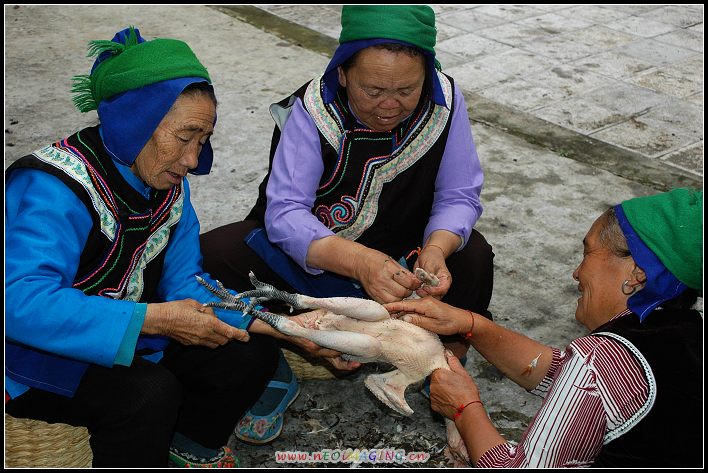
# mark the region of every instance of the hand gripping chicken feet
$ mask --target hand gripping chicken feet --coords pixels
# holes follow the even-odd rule
[[[397,369],[387,373],[368,375],[364,384],[378,399],[398,413],[409,416],[414,413],[405,400],[405,390],[411,384],[421,381],[436,369],[449,369],[444,353],[444,348],[437,335],[410,323],[390,318],[388,311],[374,300],[347,297],[315,298],[298,294],[291,294],[259,281],[250,272],[249,277],[256,290],[247,291],[235,296],[230,293],[219,283],[216,289],[197,275],[199,282],[223,301],[204,305],[221,308],[241,311],[256,317],[282,333],[307,339],[323,347],[342,352],[346,359],[363,363],[384,362],[394,365]],[[286,302],[295,309],[325,309],[321,311],[312,312],[310,317],[306,317],[304,327],[284,316],[254,309],[255,304],[267,300],[278,300]],[[461,440],[453,422],[448,420],[448,443],[452,446]],[[434,279],[428,279],[427,273],[417,271],[416,275],[424,282],[434,284]],[[252,303],[246,304],[241,298],[249,297]],[[466,451],[462,445],[462,454],[466,457]]]

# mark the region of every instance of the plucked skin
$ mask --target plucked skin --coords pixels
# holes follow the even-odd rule
[[[398,413],[409,416],[414,412],[405,401],[405,391],[409,385],[422,381],[436,369],[449,369],[444,353],[444,347],[436,334],[402,320],[391,319],[385,308],[373,300],[345,297],[317,298],[284,292],[261,282],[251,273],[251,281],[257,289],[234,296],[230,294],[220,285],[218,290],[199,278],[200,283],[221,299],[223,303],[211,303],[206,305],[244,311],[262,320],[284,334],[308,339],[321,346],[342,352],[346,359],[364,363],[383,362],[394,365],[397,369],[386,373],[368,375],[365,380],[365,385],[378,399]],[[254,310],[255,302],[272,299],[284,301],[297,309],[318,309],[301,315],[302,326],[285,316]],[[453,421],[446,419],[446,425],[449,448],[447,454],[455,466],[469,466],[468,454]],[[251,297],[250,306],[239,299],[243,297]]]

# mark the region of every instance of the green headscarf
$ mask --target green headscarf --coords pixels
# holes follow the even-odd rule
[[[400,40],[414,45],[425,51],[434,53],[434,49],[436,42],[435,14],[431,7],[423,5],[345,5],[342,9],[341,19],[342,29],[339,40],[340,44],[351,41],[364,39],[385,38]]]
[[[130,27],[124,40],[120,42],[104,40],[91,41],[88,56],[99,56],[90,74],[75,76],[72,91],[75,95],[74,102],[81,112],[85,112],[97,109],[100,102],[117,94],[166,80],[185,77],[201,77],[211,82],[207,70],[199,61],[188,45],[180,40],[159,38],[140,42],[134,28]]]
[[[644,244],[655,254],[668,270],[680,281],[693,289],[702,290],[703,267],[703,192],[685,188],[679,188],[671,191],[655,195],[627,200],[621,204],[627,219]]]

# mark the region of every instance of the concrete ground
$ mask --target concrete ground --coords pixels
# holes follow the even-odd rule
[[[675,183],[690,184],[703,180],[703,5],[478,5],[434,5],[438,32],[436,52],[445,72],[453,76],[467,96],[472,120],[490,123],[511,133],[554,150],[558,153],[652,186],[668,188]],[[293,38],[309,48],[329,53],[335,49],[340,30],[340,5],[242,5],[221,7],[223,11],[285,37]]]
[[[476,228],[484,234],[495,250],[495,287],[490,309],[498,322],[560,349],[587,331],[573,319],[578,291],[571,275],[582,256],[582,239],[595,218],[609,205],[679,184],[702,188],[702,19],[703,7],[636,6],[583,8],[572,6],[437,6],[442,64],[464,86],[472,129],[486,178],[482,199],[485,210]],[[5,168],[21,156],[97,121],[94,113],[80,114],[71,103],[71,76],[89,72],[93,60],[84,56],[88,40],[111,38],[116,31],[135,24],[145,38],[174,37],[187,41],[212,75],[219,101],[218,122],[214,138],[215,161],[211,175],[191,178],[194,205],[205,231],[243,218],[255,201],[257,187],[267,170],[272,123],[267,106],[283,98],[326,67],[333,39],[338,36],[336,6],[301,7],[264,6],[247,9],[200,6],[63,6],[5,5]],[[445,434],[442,420],[432,414],[425,399],[411,387],[406,398],[416,414],[408,419],[397,416],[366,392],[362,377],[388,367],[368,365],[357,373],[326,380],[304,379],[299,399],[289,408],[282,436],[271,445],[255,447],[231,440],[244,466],[300,466],[276,463],[275,451],[315,452],[325,449],[389,449],[431,453],[429,462],[399,466],[441,466]],[[471,349],[466,367],[476,381],[489,415],[508,439],[517,441],[541,402],[510,382]],[[661,134],[663,147],[631,145],[651,142]],[[589,41],[602,37],[606,47],[601,51]],[[474,89],[482,77],[491,81],[485,88]],[[291,12],[307,12],[304,19],[287,17]],[[520,47],[541,34],[532,49]],[[591,61],[579,51],[596,52]],[[562,48],[555,42],[576,38]],[[309,466],[343,466],[323,463]]]

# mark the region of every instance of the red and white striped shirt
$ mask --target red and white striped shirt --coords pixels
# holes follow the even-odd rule
[[[546,397],[542,406],[523,435],[519,444],[506,443],[497,446],[484,453],[477,463],[476,467],[524,467],[539,468],[562,467],[587,467],[593,463],[602,446],[623,433],[627,427],[637,420],[641,412],[646,409],[650,393],[649,383],[640,364],[625,345],[609,337],[587,336],[573,341],[563,353],[555,348],[552,364],[544,379],[531,393]],[[613,320],[632,312],[626,311],[617,315]]]

